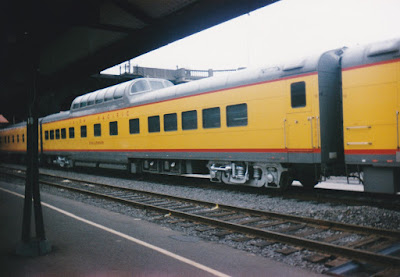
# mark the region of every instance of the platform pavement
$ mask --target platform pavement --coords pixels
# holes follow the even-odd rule
[[[52,251],[44,256],[34,257],[22,257],[15,254],[16,246],[20,240],[22,217],[23,199],[12,192],[23,195],[23,186],[3,182],[0,176],[0,276],[7,276],[226,276],[320,276],[311,272],[237,250],[224,245],[200,240],[155,224],[72,200],[49,194],[42,193],[42,197],[46,236],[48,240],[52,245]]]

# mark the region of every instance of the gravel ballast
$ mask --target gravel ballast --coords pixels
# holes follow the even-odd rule
[[[81,172],[50,169],[40,169],[41,172],[69,178],[75,178],[85,180],[89,182],[98,182],[121,186],[135,189],[155,192],[223,204],[248,208],[282,213],[359,225],[395,230],[400,230],[400,211],[396,211],[367,206],[350,206],[326,203],[321,203],[292,199],[264,194],[246,193],[237,190],[204,188],[190,185],[194,180],[190,178],[184,178],[179,183],[188,183],[190,186],[176,185],[171,185],[175,180],[168,176],[165,177],[166,182],[152,181],[145,177],[141,180],[134,176],[130,179],[126,177],[101,176]],[[215,236],[216,229],[199,232],[195,226],[191,227],[186,223],[171,223],[171,218],[160,219],[160,215],[156,213],[137,209],[114,203],[51,188],[45,188],[43,185],[42,190],[58,194],[114,211],[127,214],[133,217],[155,222],[171,229],[182,231],[186,236],[197,237],[206,240],[219,242],[250,253],[274,259],[292,265],[309,269],[315,272],[324,272],[329,269],[322,264],[316,264],[303,260],[314,253],[307,250],[301,250],[289,255],[282,255],[274,250],[286,247],[278,243],[263,247],[257,246],[260,241],[252,240],[242,242],[234,240],[241,234],[233,234],[222,237]],[[316,238],[322,234],[315,234]]]

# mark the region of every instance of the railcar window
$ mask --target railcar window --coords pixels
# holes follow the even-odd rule
[[[15,141],[14,135],[12,135],[12,143],[16,142]]]
[[[81,134],[81,138],[86,138],[87,136],[87,127],[88,126],[84,125],[80,127]]]
[[[153,90],[156,90],[164,88],[164,86],[162,82],[160,81],[150,81],[151,86]]]
[[[111,136],[115,136],[118,135],[118,122],[116,121],[112,122],[110,122],[109,125],[109,132]]]
[[[101,124],[94,124],[94,136],[96,137],[100,137],[101,135]]]
[[[85,101],[84,101],[80,103],[80,107],[86,107],[87,106],[87,102]]]
[[[70,127],[69,130],[69,138],[71,139],[75,137],[74,127]]]
[[[114,93],[114,99],[119,99],[123,97],[124,93],[125,90],[121,88],[117,88]]]
[[[107,102],[113,100],[114,90],[115,92],[115,87],[110,87],[112,88],[108,88],[105,94],[104,98],[104,102]]]
[[[95,104],[99,104],[103,103],[104,99],[104,96],[105,90],[101,90],[103,91],[99,91],[96,96],[95,103]]]
[[[185,130],[193,130],[198,128],[197,117],[197,111],[195,110],[190,111],[182,112],[182,129]]]
[[[129,122],[129,128],[130,134],[136,134],[140,133],[140,123],[139,118],[134,118],[136,119],[130,119]]]
[[[54,140],[54,130],[50,130],[50,140]]]
[[[8,143],[10,143],[10,136],[8,136]]]
[[[22,137],[22,142],[25,142],[25,134],[23,134]]]
[[[177,129],[177,115],[176,113],[173,113],[169,114],[165,114],[164,117],[164,131],[176,131]]]
[[[61,139],[66,139],[66,130],[67,129],[63,128],[61,130]]]
[[[57,129],[55,133],[55,136],[57,140],[60,139],[60,129]]]
[[[242,126],[247,126],[248,124],[247,108],[247,104],[240,104],[236,105],[226,106],[227,122],[227,126],[229,127]]]
[[[0,137],[0,145],[2,142],[2,137]]]
[[[134,83],[131,88],[131,94],[139,92],[144,91],[150,90],[150,87],[147,81],[145,80],[140,80],[136,82],[135,81],[135,85]]]
[[[150,116],[152,117],[148,117],[148,130],[150,133],[155,132],[160,132],[160,120],[159,116]]]
[[[292,108],[306,107],[306,86],[304,81],[301,82],[292,83],[291,86],[291,104]]]
[[[73,103],[73,109],[76,109],[80,107],[79,103],[75,103],[74,105]]]
[[[17,143],[19,143],[20,142],[19,135],[17,135]]]
[[[49,138],[49,131],[45,131],[45,140],[48,140]]]
[[[95,96],[97,96],[93,93],[89,96],[87,104],[88,106],[96,104],[95,103]]]
[[[220,121],[220,108],[218,107],[214,107],[216,108],[203,109],[202,113],[203,117],[203,128],[218,128],[221,126]]]

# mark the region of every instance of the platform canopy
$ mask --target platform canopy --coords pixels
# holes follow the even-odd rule
[[[41,92],[50,91],[59,85],[70,83],[97,73],[107,68],[128,60],[182,38],[277,1],[278,0],[253,0],[249,1],[235,0],[73,0],[20,0],[3,0],[0,5],[1,32],[0,37],[0,92],[2,99],[0,103],[0,112],[10,117],[13,109],[20,109],[24,97],[17,97],[23,94],[30,70],[32,60],[37,63],[41,80]]]

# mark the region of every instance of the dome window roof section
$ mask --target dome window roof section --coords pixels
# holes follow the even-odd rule
[[[115,99],[119,99],[123,97],[125,92],[125,88],[126,86],[125,84],[123,85],[116,86],[113,97]]]
[[[98,90],[96,93],[96,97],[95,104],[100,104],[104,102],[104,95],[106,91],[106,89],[101,89],[103,90]]]
[[[165,88],[170,87],[175,85],[170,81],[168,80],[163,80],[164,86]]]
[[[88,99],[87,105],[90,106],[95,104],[96,92],[92,92],[94,93],[90,93]]]
[[[104,102],[106,102],[110,101],[114,99],[114,92],[116,88],[116,86],[112,86],[114,87],[110,87],[106,90],[104,98]]]
[[[72,104],[72,109],[76,109],[80,107],[80,103],[82,98],[82,96],[80,96],[76,98],[75,99]]]
[[[133,83],[132,87],[131,85],[130,94],[134,94],[136,93],[143,92],[151,90],[150,86],[147,80],[145,79],[140,79]]]
[[[164,85],[162,81],[160,80],[149,80],[151,87],[152,90],[158,90],[164,88]]]
[[[82,96],[80,103],[80,107],[82,108],[87,106],[87,101],[89,97],[89,94],[86,94]]]

